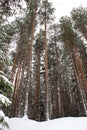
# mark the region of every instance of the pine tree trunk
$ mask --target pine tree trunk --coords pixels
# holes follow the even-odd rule
[[[76,49],[75,53],[72,49],[72,47],[71,49],[67,43],[67,46],[69,50],[72,62],[74,69],[75,78],[77,83],[78,87],[81,97],[84,110],[86,116],[87,114],[87,106],[85,98],[87,97],[85,97],[84,88],[81,87],[85,87],[83,85],[83,82],[81,76],[83,74],[83,72],[82,73],[81,75],[80,69],[82,68],[81,63],[78,61],[78,53]],[[79,70],[79,65],[81,67]],[[79,62],[80,64],[78,64]],[[82,72],[83,70],[81,70]],[[74,49],[75,49],[75,48],[74,47]]]
[[[76,58],[79,71],[79,75],[82,81],[82,84],[87,94],[87,83],[86,79],[83,68],[81,58],[80,60],[80,55],[78,51],[76,45],[75,48],[75,56]]]
[[[15,67],[17,63],[17,61],[21,62],[19,61],[22,57],[22,53],[20,59],[17,58],[17,56],[16,54],[13,64],[12,69],[11,73],[12,71],[11,76],[11,82],[14,82],[14,76],[15,78],[14,74],[15,76],[16,67]],[[20,42],[22,36],[21,36],[23,32],[23,29],[21,29],[19,43],[18,41],[17,51],[17,53],[21,45]]]
[[[40,50],[38,50],[38,58],[37,62],[36,75],[36,84],[35,97],[35,108],[36,106],[35,112],[36,120],[39,120],[39,112],[40,114],[39,109],[40,105],[39,102],[39,98],[40,94],[39,96],[40,90]]]
[[[45,64],[45,86],[46,84],[45,93],[45,112],[46,120],[49,120],[49,116],[48,103],[48,93],[49,95],[48,90],[48,52],[47,54],[48,49],[46,48],[48,48],[47,43],[47,36],[46,31],[47,33],[46,20],[46,14],[45,12],[44,25],[44,30],[45,28],[44,35],[44,43],[45,57],[44,56]]]
[[[12,112],[11,116],[14,117],[15,117],[15,113],[16,109],[17,105],[16,107],[16,102],[18,94],[18,85],[20,74],[21,69],[21,65],[19,63],[18,68],[15,81],[14,91],[12,101]]]
[[[59,93],[58,91],[59,95],[59,100],[60,98],[59,105],[59,110],[60,116],[64,117],[62,116],[64,116],[64,112],[63,99],[63,87],[61,75],[61,70],[59,58],[59,51],[58,53],[59,48],[57,47],[57,43],[55,46],[57,59],[57,71],[58,75],[59,87]]]
[[[34,6],[33,19],[32,27],[31,34],[30,48],[29,58],[28,67],[28,79],[30,80],[31,75],[30,77],[30,75],[32,67],[32,51],[34,38],[35,28],[36,19],[37,13],[36,13],[38,5],[37,6],[37,1],[35,0],[34,2]],[[27,84],[26,89],[26,93],[25,102],[26,100],[25,106],[25,108],[24,112],[25,110],[24,115],[28,115],[28,101],[29,97],[29,93],[28,89],[29,91],[29,86],[31,85]],[[27,83],[28,83],[28,82],[27,81]],[[27,91],[28,91],[28,92],[27,93]]]

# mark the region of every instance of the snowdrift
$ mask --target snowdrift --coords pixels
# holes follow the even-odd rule
[[[76,118],[72,117],[62,118],[57,119],[44,122],[38,122],[30,120],[24,117],[22,118],[13,118],[9,119],[8,117],[7,123],[8,122],[10,129],[11,130],[87,130],[87,117],[74,117]]]

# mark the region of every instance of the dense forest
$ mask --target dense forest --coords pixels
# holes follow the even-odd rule
[[[77,8],[73,8],[69,16],[63,16],[59,19],[57,23],[55,23],[55,18],[54,14],[55,10],[52,5],[48,0],[25,0],[21,2],[21,0],[0,0],[0,109],[2,109],[7,116],[12,117],[22,117],[27,115],[29,119],[40,121],[44,121],[53,119],[61,117],[67,117],[71,116],[76,117],[83,116],[87,116],[87,9],[81,6]],[[22,2],[26,5],[24,7]]]

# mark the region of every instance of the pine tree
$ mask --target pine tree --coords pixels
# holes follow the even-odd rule
[[[18,117],[18,115],[20,116],[27,115],[29,110],[28,110],[29,88],[31,86],[31,82],[29,81],[31,81],[30,76],[31,78],[32,56],[32,52],[34,37],[35,28],[36,20],[37,11],[38,5],[37,1],[28,1],[27,6],[27,11],[25,15],[25,17],[21,23],[22,26],[20,26],[22,30],[21,29],[20,36],[20,37],[18,49],[18,53],[15,58],[16,60],[18,55],[19,58],[17,62],[21,65],[21,67],[20,71],[21,71],[19,75],[21,74],[21,77],[18,78],[21,79],[17,82],[19,82],[19,86],[18,83],[15,88],[17,88],[17,96],[18,94],[17,99],[18,99],[17,101],[16,108],[14,104],[13,108],[17,109],[15,111]],[[15,60],[14,63],[15,61],[13,68],[13,76],[14,74],[14,69],[16,64]],[[19,54],[21,54],[21,58],[20,60],[20,56]],[[15,78],[15,81],[17,84],[16,80]],[[13,100],[17,100],[15,99],[13,98]],[[21,97],[23,96],[24,98]],[[16,74],[17,76],[17,73]]]
[[[10,58],[8,57],[8,53],[7,52],[9,51],[8,40],[6,39],[9,39],[9,43],[12,37],[13,33],[9,33],[10,30],[11,32],[11,29],[9,25],[2,25],[1,23],[0,27],[1,28],[0,37],[0,93],[4,95],[4,96],[8,96],[7,92],[8,94],[8,92],[12,92],[12,84],[9,80],[10,78],[8,74],[8,66],[12,65],[11,64]]]
[[[78,49],[77,44],[79,41],[77,35],[73,30],[71,20],[70,22],[70,18],[66,17],[65,17],[60,19],[61,25],[60,24],[61,30],[61,37],[62,43],[63,41],[66,45],[70,54],[70,55],[74,69],[75,79],[77,84],[79,88],[78,87],[83,102],[83,107],[86,115],[85,105],[84,107],[85,104],[86,106],[85,99],[85,98],[82,93],[84,93],[84,88],[86,92],[87,87],[86,87],[87,85],[85,77],[83,68],[82,63]],[[82,87],[83,85],[83,89]]]
[[[42,90],[41,89],[41,80],[40,82],[41,78],[41,54],[42,56],[44,42],[42,41],[44,40],[43,37],[43,32],[41,29],[38,35],[37,33],[36,40],[36,42],[34,46],[34,54],[35,52],[34,56],[35,54],[34,60],[35,58],[35,76],[36,74],[35,83],[35,112],[36,120],[40,120],[40,99],[41,91],[44,91]]]
[[[42,24],[44,24],[44,50],[45,54],[44,54],[45,68],[45,86],[46,84],[45,91],[46,91],[45,94],[45,112],[46,120],[50,119],[49,118],[48,102],[48,97],[49,93],[48,90],[49,92],[48,88],[49,84],[48,73],[48,52],[47,37],[47,24],[50,20],[51,19],[53,18],[51,17],[54,11],[55,10],[51,7],[51,3],[48,2],[48,0],[45,1],[42,1],[41,12],[40,11],[41,15],[40,16],[42,20],[41,21]]]
[[[86,29],[87,23],[87,8],[84,8],[80,6],[80,7],[72,10],[71,14],[72,18],[74,21],[74,25],[75,29],[79,30],[77,31],[79,32],[84,36],[87,41],[87,27]]]
[[[8,68],[11,64],[10,58],[8,56],[9,47],[8,44],[10,41],[12,37],[11,37],[12,35],[13,34],[8,32],[12,30],[11,29],[9,25],[5,25],[1,24],[0,27],[1,31],[0,32],[0,107],[1,111],[5,111],[8,105],[9,106],[11,104],[11,100],[10,102],[9,97],[11,97],[13,90],[13,86],[11,82],[10,83],[10,78],[8,70],[9,70]],[[2,124],[2,128],[6,127],[9,128],[8,124],[7,123],[4,118],[5,115],[3,114],[4,115],[0,115],[0,124]]]

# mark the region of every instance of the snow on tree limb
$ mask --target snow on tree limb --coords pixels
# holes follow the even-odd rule
[[[11,102],[6,96],[5,96],[1,94],[0,95],[0,104],[2,104],[6,106],[7,106],[12,103]]]

